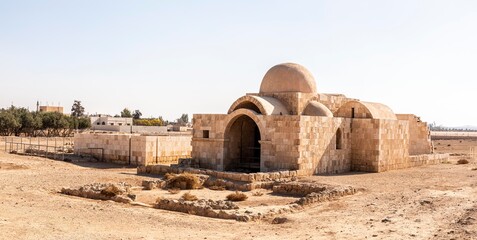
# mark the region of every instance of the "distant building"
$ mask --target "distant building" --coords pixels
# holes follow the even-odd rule
[[[91,130],[97,131],[110,132],[134,133],[147,134],[155,133],[156,134],[160,134],[167,133],[167,127],[163,126],[133,126],[133,118],[113,117],[106,115],[99,115],[90,117],[91,125]]]
[[[131,118],[116,117],[97,115],[99,116],[96,116],[90,117],[91,123],[93,129],[97,126],[129,126],[133,125],[133,119]]]
[[[59,106],[39,106],[39,112],[54,112],[63,113],[61,114],[65,113],[63,111],[63,107]]]

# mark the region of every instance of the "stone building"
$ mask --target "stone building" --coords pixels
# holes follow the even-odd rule
[[[38,110],[36,111],[43,112],[55,112],[62,113],[63,115],[64,111],[62,106],[37,106]]]
[[[180,158],[190,158],[191,150],[191,135],[172,135],[150,136],[137,134],[115,133],[75,133],[74,138],[74,150],[76,154],[81,155],[85,154],[94,156],[99,160],[106,162],[110,162],[118,164],[126,164],[139,166],[154,165],[162,165],[177,164]]]
[[[106,115],[100,115],[96,116],[91,116],[90,118],[91,124],[93,128],[97,126],[131,126],[133,123],[133,118],[121,117],[113,117]]]
[[[301,65],[290,63],[275,65],[264,76],[258,93],[247,94],[234,102],[226,114],[195,114],[193,119],[192,158],[199,162],[200,167],[224,171],[262,172],[289,170],[296,170],[302,175],[337,173],[352,171],[379,172],[416,166],[442,161],[448,155],[433,155],[428,126],[413,115],[397,115],[388,106],[378,103],[365,102],[338,94],[325,94],[317,92],[316,83],[311,73]]]

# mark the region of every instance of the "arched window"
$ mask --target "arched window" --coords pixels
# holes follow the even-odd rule
[[[337,132],[336,133],[336,149],[339,150],[337,149],[342,149],[342,133],[341,129],[338,128]]]

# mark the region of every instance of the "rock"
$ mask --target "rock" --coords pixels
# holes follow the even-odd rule
[[[277,217],[273,219],[272,224],[282,224],[288,222],[288,219],[284,217]]]
[[[428,200],[421,200],[419,203],[422,205],[428,205],[432,204],[432,201]]]

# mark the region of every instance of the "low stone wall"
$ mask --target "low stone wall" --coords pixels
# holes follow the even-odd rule
[[[113,184],[109,183],[105,184],[95,183],[75,188],[62,188],[61,193],[63,194],[80,197],[93,199],[104,200],[111,200],[116,202],[125,203],[131,203],[135,200],[136,196],[130,193],[130,185],[126,183]]]
[[[277,185],[273,186],[273,192],[279,194],[292,195],[301,196],[305,196],[311,193],[316,192],[320,192],[324,191],[328,188],[330,188],[330,186],[328,185],[311,183],[295,182],[291,182],[289,183],[284,183]]]
[[[319,192],[313,192],[301,198],[297,201],[295,203],[301,206],[305,206],[313,204],[327,201],[331,201],[345,196],[352,195],[358,192],[359,190],[349,186],[345,187],[340,187],[328,188],[323,191]]]
[[[357,192],[357,189],[350,186],[334,186],[326,184],[321,184],[309,182],[290,182],[286,183],[283,183],[273,186],[273,192],[277,194],[298,196],[309,197],[310,194],[316,194],[312,197],[318,199],[326,197],[326,199],[321,200],[329,200],[329,198],[345,196],[346,195],[351,195]]]
[[[151,174],[180,173],[203,174],[208,175],[215,178],[250,183],[258,182],[277,181],[288,181],[296,179],[297,175],[297,171],[287,171],[271,172],[249,173],[245,173],[227,172],[211,170],[191,168],[185,168],[172,166],[162,165],[150,165],[146,166],[140,166],[136,169],[138,174]]]
[[[416,167],[426,165],[443,163],[449,160],[449,154],[445,153],[447,154],[427,154],[410,156],[409,159],[409,166],[407,167]]]

